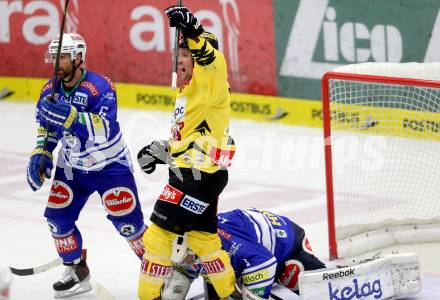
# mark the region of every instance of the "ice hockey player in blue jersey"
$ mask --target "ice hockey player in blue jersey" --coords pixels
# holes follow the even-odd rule
[[[45,180],[50,178],[53,165],[53,153],[57,145],[61,144],[51,189],[44,215],[47,219],[58,253],[67,267],[60,281],[54,282],[55,297],[60,298],[86,292],[92,289],[89,279],[89,270],[86,263],[86,253],[83,249],[82,237],[79,230],[75,224],[83,207],[91,194],[97,192],[107,213],[107,217],[122,237],[126,238],[136,255],[142,258],[144,251],[142,236],[146,228],[133,175],[133,170],[129,151],[123,139],[117,118],[117,100],[115,86],[109,78],[85,69],[86,43],[80,35],[75,33],[69,33],[63,35],[54,99],[50,99],[53,82],[52,79],[43,86],[37,106],[36,115],[38,126],[37,144],[31,155],[27,170],[27,180],[32,190],[39,190]],[[49,45],[46,57],[48,62],[55,63],[59,41],[57,37]],[[46,132],[48,132],[47,149],[43,147]],[[41,158],[44,164],[42,175],[39,170]]]
[[[312,249],[303,229],[298,225],[286,217],[274,214],[267,211],[252,208],[250,209],[238,209],[218,214],[218,233],[221,239],[223,249],[228,252],[239,284],[258,297],[268,300],[274,282],[281,284],[298,294],[298,276],[301,271],[325,268],[324,264],[314,255]],[[195,278],[200,274],[204,277],[205,269],[213,266],[201,264],[190,251],[182,263],[174,265],[173,277],[178,279],[167,281],[163,295],[171,295],[178,289],[173,289],[174,285],[186,280],[189,281]],[[172,295],[172,299],[184,299],[187,289],[182,293]],[[209,299],[220,299],[210,294]],[[183,273],[185,277],[181,278]]]

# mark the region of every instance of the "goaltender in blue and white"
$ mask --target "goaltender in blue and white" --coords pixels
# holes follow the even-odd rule
[[[293,293],[300,295],[302,300],[320,300],[324,299],[337,300],[360,299],[400,299],[419,293],[421,286],[418,259],[414,253],[403,253],[379,256],[357,261],[352,261],[346,266],[340,266],[333,262],[327,266],[315,256],[304,230],[289,218],[272,213],[268,211],[253,208],[249,209],[237,209],[218,214],[218,232],[224,250],[228,252],[242,295],[243,300],[274,299],[277,290],[282,293],[282,299],[298,299]],[[170,277],[166,279],[162,295],[164,299],[182,300],[186,297],[192,281],[200,275],[207,281],[205,268],[211,267],[202,263],[189,248],[186,253],[180,255],[173,267],[173,271]],[[219,299],[210,289],[208,284],[205,293],[205,299]]]
[[[314,255],[310,244],[303,229],[287,217],[274,214],[268,211],[251,208],[249,209],[237,209],[218,214],[218,233],[221,240],[223,249],[228,252],[238,282],[241,287],[242,294],[249,293],[263,299],[269,299],[273,285],[277,282],[298,294],[298,277],[301,271],[324,269],[326,265]],[[201,275],[205,278],[206,268],[210,266],[203,264],[190,250],[182,262],[174,265],[173,278],[165,286],[163,294],[168,299],[184,299],[189,288],[190,281]],[[182,295],[173,295],[173,291],[180,290],[173,288],[183,281],[183,286],[188,288]],[[209,299],[215,299],[210,293]]]

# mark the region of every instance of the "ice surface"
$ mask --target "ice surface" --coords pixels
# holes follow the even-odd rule
[[[232,132],[237,144],[238,151],[231,167],[229,184],[220,200],[219,210],[224,210],[254,206],[289,216],[305,228],[316,254],[324,260],[328,259],[324,166],[321,130],[238,120],[232,120]],[[39,265],[54,259],[57,255],[43,214],[49,189],[48,184],[34,194],[27,185],[25,171],[29,155],[35,144],[34,108],[32,104],[11,103],[3,100],[0,104],[0,167],[0,263],[18,268]],[[82,212],[77,224],[82,233],[84,244],[88,249],[88,263],[91,270],[91,281],[100,283],[117,299],[127,300],[136,299],[139,261],[132,253],[128,245],[116,232],[108,220],[98,197],[93,195]],[[168,113],[147,111],[123,110],[119,111],[119,119],[133,158],[141,147],[154,138],[167,138],[170,118]],[[440,299],[440,243],[399,247],[403,251],[416,251],[420,256],[423,275],[423,291],[416,299]],[[59,267],[48,272],[33,276],[13,278],[11,299],[49,299],[53,298],[52,283],[60,278],[63,268]],[[166,167],[160,167],[153,175],[147,176],[135,164],[135,175],[144,212],[147,219],[151,213],[156,198],[162,190],[167,178]],[[75,297],[75,299],[100,299],[93,292]],[[201,292],[200,281],[190,290],[193,295]],[[385,250],[391,252],[396,247]]]

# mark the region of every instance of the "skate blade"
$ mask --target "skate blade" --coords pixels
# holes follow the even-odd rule
[[[70,289],[65,291],[55,291],[55,293],[54,298],[58,299],[59,298],[67,298],[76,295],[82,294],[91,291],[93,288],[91,284],[89,279],[87,279],[74,286]]]

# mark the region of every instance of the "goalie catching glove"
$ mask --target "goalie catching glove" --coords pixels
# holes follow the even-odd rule
[[[164,140],[156,140],[144,147],[138,152],[137,159],[139,165],[143,172],[150,174],[154,172],[157,164],[166,164],[169,162],[170,158],[168,146],[168,142]]]
[[[165,11],[169,19],[170,27],[177,27],[181,29],[184,37],[189,38],[194,38],[198,36],[204,32],[202,25],[198,22],[197,18],[184,6],[170,6]]]

